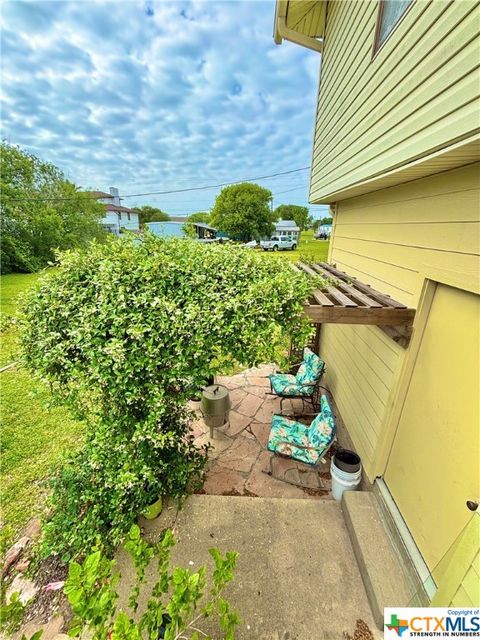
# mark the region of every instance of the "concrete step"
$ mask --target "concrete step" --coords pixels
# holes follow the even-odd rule
[[[211,569],[213,563],[207,551],[211,546],[240,552],[234,581],[229,585],[225,595],[239,612],[243,622],[235,637],[241,640],[340,640],[345,632],[353,636],[358,619],[362,619],[377,639],[381,637],[375,626],[339,504],[329,500],[243,497],[210,495],[192,495],[178,512],[174,504],[168,505],[156,520],[141,522],[148,539],[156,540],[167,526],[174,530],[177,543],[172,552],[172,564],[196,569],[205,564]],[[128,598],[133,570],[130,561],[124,551],[117,558],[122,579],[119,586],[121,608]],[[140,611],[145,605],[145,597],[155,579],[155,572],[149,570],[140,598]],[[212,622],[212,629],[207,624],[201,629],[215,638],[223,637]]]
[[[393,607],[412,606],[418,589],[418,583],[412,578],[411,571],[401,554],[382,516],[381,507],[377,498],[371,491],[345,491],[342,497],[342,508],[356,558],[376,624],[383,630],[384,607]]]

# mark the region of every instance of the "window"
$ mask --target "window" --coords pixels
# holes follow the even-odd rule
[[[413,2],[413,0],[380,0],[378,13],[374,47],[374,54],[379,50],[394,30],[410,6]]]
[[[130,212],[127,212],[128,221],[130,221]]]

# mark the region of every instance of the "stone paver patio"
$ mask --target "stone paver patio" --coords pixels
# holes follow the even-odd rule
[[[268,375],[276,370],[274,365],[263,365],[229,377],[217,377],[216,382],[224,385],[229,389],[232,406],[228,426],[214,430],[214,438],[210,439],[208,427],[204,424],[199,409],[199,403],[192,403],[192,408],[196,410],[198,418],[192,426],[196,444],[200,445],[210,443],[209,461],[202,493],[213,495],[229,495],[280,498],[331,498],[330,487],[329,458],[321,474],[325,490],[317,490],[312,472],[306,466],[287,459],[275,457],[273,461],[275,474],[297,480],[301,477],[303,483],[313,488],[303,489],[273,478],[265,473],[269,468],[270,459],[273,455],[266,448],[269,435],[272,415],[280,412],[280,399],[268,394],[270,390]],[[285,413],[301,412],[302,402],[297,400],[288,400],[283,403]]]

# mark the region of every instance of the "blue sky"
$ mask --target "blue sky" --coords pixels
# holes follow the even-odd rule
[[[310,161],[320,58],[317,54],[287,42],[277,47],[272,38],[274,1],[129,2],[87,2],[7,1],[2,6],[2,91],[3,97],[2,136],[60,167],[71,180],[85,188],[108,190],[108,186],[117,186],[123,194],[176,189],[234,181],[308,166]],[[219,189],[173,195],[125,198],[124,205],[153,204],[176,216],[210,208]],[[275,206],[282,203],[308,204],[308,170],[259,182],[273,191]],[[324,207],[311,207],[312,214],[320,215]]]

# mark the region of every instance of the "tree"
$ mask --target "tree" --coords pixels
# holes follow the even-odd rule
[[[210,224],[218,229],[226,233],[229,237],[245,241],[253,238],[257,239],[270,236],[274,229],[273,222],[277,219],[272,212],[269,204],[272,196],[271,191],[253,183],[242,183],[224,187],[216,198],[211,214]]]
[[[275,215],[282,220],[294,220],[297,226],[302,230],[308,229],[312,224],[312,218],[310,217],[308,208],[303,206],[282,204],[275,209]]]
[[[198,222],[208,224],[210,224],[210,220],[211,216],[210,213],[206,212],[197,212],[192,214],[188,217],[188,221],[191,222]]]
[[[168,221],[170,218],[168,214],[160,209],[149,205],[145,205],[141,207],[136,207],[133,209],[139,213],[139,221],[141,226],[144,226],[148,222],[164,221]]]
[[[105,232],[99,221],[105,214],[104,206],[93,199],[86,193],[79,191],[74,184],[66,180],[63,174],[57,167],[23,151],[18,147],[1,142],[2,171],[0,187],[2,201],[1,210],[1,265],[2,273],[15,272],[32,272],[41,268],[54,259],[56,250],[87,246],[92,239],[105,237]]]

